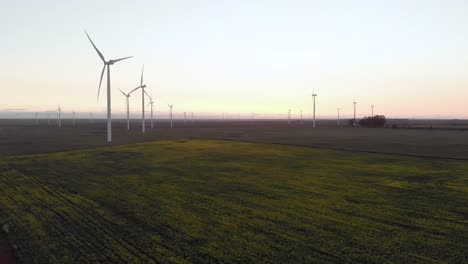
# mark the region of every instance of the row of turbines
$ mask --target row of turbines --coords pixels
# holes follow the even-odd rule
[[[132,58],[132,56],[124,57],[119,59],[111,60],[106,60],[104,56],[96,46],[92,40],[89,35],[85,29],[85,33],[98,55],[100,57],[104,64],[101,75],[98,91],[97,99],[99,99],[99,95],[103,77],[107,68],[107,141],[110,142],[112,141],[111,110],[111,89],[110,70],[110,66],[120,61]],[[146,90],[147,86],[144,82],[144,65],[143,65],[141,74],[140,85],[127,93],[121,90],[120,91],[126,98],[127,125],[127,129],[130,129],[129,99],[132,93],[140,89],[141,90],[142,108],[142,131],[144,134],[146,130],[145,113],[145,106],[151,105],[151,128],[155,127],[154,126],[153,115],[153,108],[154,102],[152,97]],[[149,97],[149,101],[148,105],[145,105],[145,96]],[[171,128],[172,126],[172,109],[173,105],[169,105],[171,112]]]
[[[99,100],[100,89],[104,75],[107,68],[107,142],[112,142],[112,128],[111,124],[112,120],[111,115],[111,91],[110,66],[120,61],[132,58],[134,56],[129,56],[112,60],[106,60],[104,56],[96,46],[89,35],[85,29],[86,35],[95,50],[102,61],[104,65],[102,69],[99,85],[97,99]],[[126,97],[126,107],[127,129],[130,130],[130,122],[129,99],[132,94],[140,89],[141,90],[142,110],[142,131],[144,134],[146,129],[145,124],[145,106],[152,105],[151,106],[151,128],[154,128],[153,113],[153,108],[154,102],[152,97],[146,90],[147,86],[144,82],[144,66],[143,64],[140,82],[139,86],[126,93],[120,89],[121,94]],[[313,128],[316,128],[316,99],[317,95],[314,90],[312,94],[313,106]],[[354,125],[356,125],[356,107],[357,103],[353,98],[354,113],[353,115]],[[172,116],[173,104],[169,104],[170,114],[170,127],[173,128]],[[291,109],[288,112],[288,124],[291,124]],[[58,125],[61,126],[60,116],[61,110],[60,105],[58,111],[59,118]],[[338,108],[338,126],[340,123],[340,108]],[[145,96],[149,97],[149,103],[145,105]],[[255,120],[255,114],[252,112],[252,120]],[[372,104],[372,117],[374,107]],[[301,124],[302,122],[302,109],[301,111]],[[186,121],[186,113],[184,113],[184,118]],[[224,112],[223,114],[223,120],[224,118]]]
[[[316,99],[317,95],[314,90],[312,94],[313,110],[312,116],[313,124],[313,128],[317,127],[316,126]],[[357,103],[355,99],[353,97],[353,125],[356,126],[356,109]],[[340,108],[337,108],[337,125],[340,126]],[[291,125],[291,109],[288,109],[288,125]],[[371,108],[371,117],[374,117],[374,106],[372,103]],[[302,125],[302,110],[300,110],[300,121]]]
[[[59,127],[62,127],[63,116],[63,112],[59,104],[58,110],[52,110],[41,112],[34,112],[34,122],[36,126],[39,125],[39,119],[46,119],[48,125],[51,125],[51,121],[53,118],[57,122],[53,123]],[[194,112],[189,113],[190,121],[187,117],[187,112],[183,112],[184,120],[184,125],[193,124],[194,122]],[[72,126],[75,126],[76,122],[76,119],[84,119],[82,118],[76,118],[78,117],[76,112],[72,110],[71,115]],[[173,118],[172,109],[173,105],[168,105],[170,110],[169,119],[170,117],[169,124],[172,129],[173,127]],[[130,130],[130,120],[129,111],[127,111],[126,118],[127,130]],[[151,128],[155,128],[154,127],[153,109],[151,109],[151,118],[150,122],[151,124]],[[94,123],[94,114],[89,112],[89,123]],[[47,118],[40,118],[39,114],[45,114]],[[52,112],[56,117],[50,116]],[[153,103],[151,102],[147,106]],[[189,121],[190,123],[186,122]]]

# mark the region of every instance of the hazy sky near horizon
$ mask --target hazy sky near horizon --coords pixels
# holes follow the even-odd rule
[[[124,98],[117,89],[128,91],[138,85],[141,68],[145,63],[145,78],[149,91],[155,99],[156,111],[168,111],[167,104],[174,104],[174,111],[286,114],[289,108],[296,114],[302,108],[305,116],[310,115],[312,107],[311,92],[317,91],[317,111],[319,116],[335,116],[337,107],[341,107],[343,116],[351,116],[353,96],[358,103],[358,116],[370,115],[370,104],[375,104],[375,113],[393,117],[441,117],[468,118],[468,0],[388,0],[259,1],[181,0],[159,1],[2,1],[0,5],[1,52],[0,75],[1,96],[0,109],[19,108],[34,111],[53,110],[60,103],[64,111],[103,111],[106,107],[104,78],[99,103],[96,98],[102,63],[84,34],[84,28],[107,59],[136,56],[129,60],[118,63],[111,68],[113,113],[124,112]],[[140,111],[141,94],[134,94],[131,100],[131,107],[134,114]]]

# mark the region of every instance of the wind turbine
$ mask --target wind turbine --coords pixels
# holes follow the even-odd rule
[[[374,106],[372,103],[371,108],[371,115],[372,119],[374,116],[373,112],[374,114]]]
[[[111,142],[112,140],[111,123],[111,93],[110,72],[110,66],[122,60],[124,60],[133,57],[131,56],[122,58],[114,60],[110,60],[106,61],[103,55],[97,48],[85,30],[85,33],[94,48],[103,62],[104,66],[102,70],[99,86],[98,92],[97,99],[99,99],[100,88],[106,67],[107,67],[107,142]]]
[[[356,126],[356,107],[357,103],[353,97],[354,112],[353,122],[353,126]]]
[[[38,114],[40,113],[36,112],[35,115],[35,121],[36,127],[38,124]]]
[[[314,90],[312,95],[313,101],[313,128],[317,127],[316,126],[316,105],[315,101],[316,103],[316,98],[317,94],[314,93]]]
[[[173,128],[173,114],[172,107],[173,109],[173,104],[169,104],[171,105],[168,104],[169,108],[170,108],[170,128]]]
[[[140,85],[128,93],[130,94],[135,91],[139,89],[143,90],[142,91],[142,133],[145,133],[145,93],[148,97],[152,98],[145,92],[146,84],[143,84],[143,78],[144,68],[144,64],[142,67],[142,71]]]
[[[337,108],[337,113],[338,111],[337,118],[337,125],[340,126],[340,108]]]
[[[57,119],[58,117],[57,121],[58,119],[58,126],[60,129],[61,125],[61,108],[59,104],[57,111],[58,111]]]
[[[75,112],[73,109],[72,114],[73,122],[73,126],[75,126]]]
[[[148,97],[150,98],[150,103],[147,104],[150,105],[151,105],[151,128],[152,128],[154,127],[153,122],[153,108],[154,100],[153,102],[152,97]]]
[[[130,130],[130,126],[129,113],[129,102],[130,94],[132,93],[125,94],[127,93],[124,93],[121,89],[120,91],[126,98],[126,105],[127,121],[127,130]]]
[[[303,112],[304,111],[300,110],[300,123],[302,126],[303,122],[303,114],[302,116]]]
[[[187,123],[186,112],[184,112],[184,126],[187,126]]]

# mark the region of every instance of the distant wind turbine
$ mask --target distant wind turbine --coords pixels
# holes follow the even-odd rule
[[[356,107],[357,103],[353,97],[354,112],[353,117],[353,126],[356,126]]]
[[[148,105],[151,105],[151,128],[154,128],[153,121],[153,106],[154,102],[151,96],[150,98],[150,103],[149,101]]]
[[[35,114],[35,121],[36,127],[38,124],[38,117],[39,113],[37,111]]]
[[[140,82],[140,86],[137,87],[128,93],[131,93],[139,89],[143,90],[142,91],[142,133],[145,133],[145,94],[149,96],[147,97],[151,97],[145,92],[146,84],[143,84],[144,65],[142,67],[141,79]]]
[[[371,117],[374,117],[374,105],[371,105]]]
[[[303,112],[304,111],[300,110],[300,123],[302,126],[303,122]]]
[[[111,142],[112,140],[111,123],[111,92],[110,71],[110,66],[122,60],[124,60],[133,57],[131,56],[122,58],[114,60],[110,60],[106,61],[103,55],[97,48],[85,30],[85,33],[94,48],[103,62],[104,66],[102,70],[99,86],[98,92],[97,99],[99,99],[100,88],[106,67],[107,67],[107,142]]]
[[[58,113],[57,118],[58,124],[57,122],[59,129],[61,126],[61,108],[59,104],[57,111],[59,111],[56,113]]]
[[[172,108],[173,110],[173,104],[169,105],[168,103],[168,105],[170,109],[170,128],[173,128],[173,113]]]
[[[316,98],[317,94],[315,94],[314,90],[312,94],[313,102],[313,128],[317,127],[316,126]]]
[[[337,108],[337,125],[340,126],[340,108]]]
[[[187,123],[186,112],[184,112],[184,126],[187,126]]]
[[[72,113],[73,125],[74,127],[75,125],[75,112],[73,109]]]
[[[126,111],[127,125],[127,129],[129,132],[130,128],[130,124],[129,111],[129,103],[130,93],[127,94],[125,93],[121,90],[119,91],[125,96],[126,100]]]

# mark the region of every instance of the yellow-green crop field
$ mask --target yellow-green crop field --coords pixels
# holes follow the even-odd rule
[[[20,261],[27,263],[367,263],[468,263],[468,162],[346,152],[270,144],[199,140],[179,140],[106,147],[85,150],[35,155],[4,157],[0,159],[0,224],[9,226],[8,239],[15,248]]]

